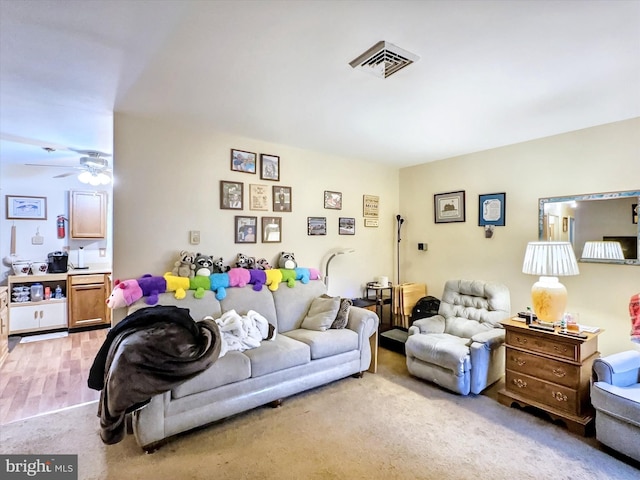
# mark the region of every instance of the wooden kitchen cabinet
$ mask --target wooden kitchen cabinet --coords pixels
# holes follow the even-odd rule
[[[9,291],[13,292],[14,287],[29,287],[35,283],[39,283],[51,289],[52,295],[58,285],[62,288],[62,298],[57,299],[53,298],[41,301],[15,302],[13,298],[9,298],[9,334],[27,333],[67,328],[67,300],[65,296],[67,289],[67,273],[63,274],[51,274],[16,276],[12,275],[8,277],[8,285]]]
[[[81,327],[110,324],[111,320],[111,313],[106,304],[106,300],[109,294],[109,274],[80,274],[69,276],[68,287],[69,329]]]
[[[83,191],[70,191],[69,207],[70,213],[69,226],[70,224],[70,238],[75,239],[87,239],[106,238],[107,196],[107,192]]]

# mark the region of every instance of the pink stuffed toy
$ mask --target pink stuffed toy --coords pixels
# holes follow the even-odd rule
[[[121,308],[132,304],[143,296],[142,290],[136,280],[124,280],[126,281],[115,280],[114,284],[114,288],[110,295],[105,302],[107,306],[112,309]]]
[[[321,276],[320,271],[314,268],[309,268],[309,272],[310,276],[309,275],[310,280],[321,280]]]
[[[234,267],[227,272],[229,276],[229,283],[231,287],[242,287],[246,286],[249,282],[251,277],[249,270],[241,267]]]

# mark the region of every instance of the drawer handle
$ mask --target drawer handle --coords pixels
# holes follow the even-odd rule
[[[520,337],[516,337],[517,342],[521,344],[525,344],[527,343],[527,339],[526,338],[522,339]]]
[[[560,369],[554,368],[552,371],[554,375],[560,378],[561,378],[566,376],[566,372],[562,369]]]
[[[512,355],[511,360],[516,363],[520,366],[524,366],[526,363],[527,362],[519,357],[513,357]]]
[[[560,392],[552,392],[552,397],[558,401],[562,401],[566,402],[568,398],[567,397],[567,396]]]
[[[568,350],[566,346],[565,345],[562,349],[562,353],[566,353]],[[554,350],[556,351],[560,351],[561,350],[558,346],[554,346]]]
[[[514,379],[513,382],[518,388],[525,388],[527,387],[527,383],[521,379],[517,378],[519,379]]]

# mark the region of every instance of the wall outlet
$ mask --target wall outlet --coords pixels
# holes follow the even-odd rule
[[[102,257],[106,257],[106,248],[99,248],[99,256]]]
[[[418,243],[418,250],[423,251],[427,251],[428,249],[428,244],[426,243]]]
[[[193,230],[189,232],[190,236],[190,244],[194,245],[198,245],[200,242],[200,231]]]

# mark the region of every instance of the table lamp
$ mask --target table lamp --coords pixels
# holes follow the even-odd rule
[[[567,290],[559,281],[558,276],[579,275],[579,270],[572,246],[570,242],[529,242],[527,246],[522,269],[523,273],[540,276],[539,281],[532,286],[531,294],[533,309],[539,320],[546,322],[558,322],[564,314],[567,302]]]
[[[586,259],[613,260],[625,260],[620,242],[612,241],[587,241],[584,246],[581,258]]]
[[[345,249],[341,249],[333,252],[329,258],[328,259],[325,266],[325,275],[324,280],[326,285],[328,286],[329,278],[329,266],[332,260],[338,255],[346,254],[355,252],[355,249],[351,248],[347,248]]]

